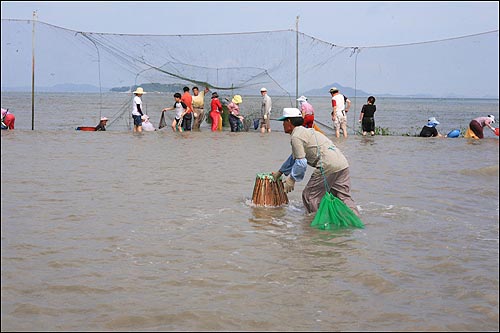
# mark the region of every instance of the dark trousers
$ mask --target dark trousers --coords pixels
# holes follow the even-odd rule
[[[238,132],[240,131],[239,126],[239,122],[240,122],[239,118],[231,114],[229,116],[229,121],[231,129],[231,132]]]

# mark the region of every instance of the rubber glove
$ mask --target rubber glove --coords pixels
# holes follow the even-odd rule
[[[272,175],[274,179],[274,181],[278,181],[282,175],[283,174],[279,171],[277,172],[273,172]]]
[[[267,114],[264,114],[264,120],[267,120]]]
[[[284,189],[286,193],[288,193],[294,190],[295,180],[289,175],[286,179],[284,183]]]

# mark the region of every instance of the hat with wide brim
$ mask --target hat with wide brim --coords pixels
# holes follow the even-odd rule
[[[238,104],[242,103],[242,99],[241,95],[235,95],[232,100],[233,103]]]
[[[428,127],[432,127],[440,124],[441,123],[437,121],[435,117],[431,117],[428,119],[428,123],[427,125]]]
[[[307,97],[306,97],[302,95],[303,96],[301,96],[296,100],[299,102],[305,102],[307,101]]]
[[[106,117],[101,117],[100,121],[101,120],[102,121],[106,121],[109,119]]]
[[[137,94],[145,94],[145,92],[144,92],[142,87],[139,87],[132,93]]]
[[[283,114],[280,118],[276,119],[279,121],[283,121],[288,118],[298,117],[302,117],[301,111],[299,109],[295,108],[284,108],[283,110]]]

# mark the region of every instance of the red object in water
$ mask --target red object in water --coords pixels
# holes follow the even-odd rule
[[[81,126],[83,127],[77,127],[76,130],[85,131],[96,131],[95,128],[96,127],[85,126]]]

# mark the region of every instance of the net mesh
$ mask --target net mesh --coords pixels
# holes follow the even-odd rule
[[[239,33],[177,35],[156,35],[118,34],[76,31],[33,20],[2,19],[1,40],[1,75],[2,91],[31,86],[33,51],[34,49],[36,90],[41,93],[46,86],[54,89],[62,84],[85,85],[94,92],[128,92],[115,114],[110,116],[109,126],[119,119],[129,120],[131,93],[138,86],[165,92],[180,92],[183,85],[209,88],[213,91],[223,92],[228,95],[259,95],[260,88],[265,87],[276,96],[282,96],[285,106],[297,106],[295,99],[300,95],[329,97],[328,90],[333,83],[352,88],[347,94],[351,97],[367,95],[416,96],[491,97],[498,98],[498,30],[445,40],[390,46],[342,46],[321,40],[294,30],[285,30]],[[464,91],[463,81],[472,82]],[[433,89],[429,92],[429,82],[433,83]]]
[[[356,228],[364,228],[364,224],[362,222],[349,207],[331,193],[327,192],[323,197],[317,212],[311,224],[312,227],[324,230],[332,230],[340,228],[347,228],[351,227]]]

